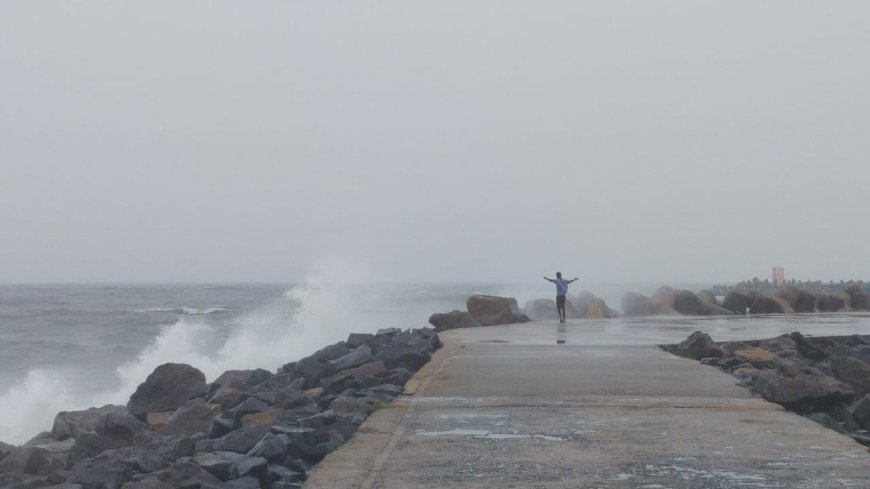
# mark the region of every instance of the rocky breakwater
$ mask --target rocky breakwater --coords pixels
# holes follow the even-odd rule
[[[731,373],[755,394],[855,439],[862,444],[870,446],[870,335],[856,335],[845,337],[806,337],[797,332],[769,339],[738,342],[716,342],[707,334],[697,331],[679,345],[667,345],[662,347],[675,354],[694,359]]]
[[[455,310],[445,313],[435,313],[430,316],[429,323],[434,326],[436,332],[452,329],[520,323],[528,322],[530,318],[519,310],[516,298],[481,294],[471,294],[466,301],[467,311]]]
[[[634,292],[629,292],[624,295],[620,304],[626,317],[637,317],[659,315],[668,315],[677,316],[681,315],[700,316],[723,315],[734,315],[734,312],[723,307],[718,303],[715,295],[710,291],[702,291],[697,294],[691,291],[675,289],[668,286],[662,286],[650,297]]]
[[[156,368],[130,398],[126,406],[112,405],[57,414],[52,431],[41,434],[21,447],[0,443],[0,487],[16,489],[55,487],[66,489],[159,489],[186,488],[215,489],[299,489],[311,467],[350,438],[371,412],[389,405],[417,369],[426,364],[441,342],[431,328],[415,330],[384,329],[375,334],[352,334],[346,339],[272,372],[263,369],[227,371],[209,385],[201,371],[187,364],[165,364]]]

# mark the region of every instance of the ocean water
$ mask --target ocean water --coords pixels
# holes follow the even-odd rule
[[[125,404],[136,388],[156,366],[166,362],[186,362],[202,370],[209,382],[228,369],[265,368],[273,371],[282,365],[305,356],[326,345],[345,339],[350,332],[373,332],[384,327],[414,328],[427,327],[430,314],[464,307],[467,296],[474,291],[504,293],[498,286],[483,284],[439,285],[412,284],[378,285],[310,279],[306,283],[278,285],[0,285],[0,441],[19,444],[50,428],[57,411],[83,409],[108,403]]]

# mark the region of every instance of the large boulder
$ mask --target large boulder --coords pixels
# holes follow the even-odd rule
[[[364,364],[372,358],[372,348],[365,344],[362,344],[351,352],[334,360],[331,360],[327,362],[334,370],[339,371],[354,368]]]
[[[842,310],[851,310],[851,299],[850,295],[843,292],[832,294],[819,296],[816,306],[819,311],[824,312],[838,312]]]
[[[845,293],[850,296],[852,309],[861,310],[865,310],[870,309],[870,295],[857,285],[853,285],[846,289]]]
[[[674,306],[676,291],[672,288],[668,286],[663,286],[656,290],[650,298],[651,307],[654,314],[667,315],[679,315],[679,312],[674,309]]]
[[[467,309],[474,319],[482,325],[487,326],[503,324],[511,324],[513,321],[514,309],[514,302],[507,298],[503,297],[479,294],[473,294],[467,300]]]
[[[579,317],[589,319],[598,319],[618,317],[619,313],[609,308],[604,300],[597,297],[592,293],[584,291],[576,298],[576,307]],[[566,302],[566,317],[568,317],[568,308]]]
[[[858,423],[861,428],[870,430],[870,394],[866,394],[856,402],[849,408],[850,413],[855,421]]]
[[[712,308],[710,304],[704,302],[699,297],[689,290],[675,290],[673,296],[673,301],[672,305],[673,309],[683,315],[700,316],[710,316]]]
[[[68,483],[79,484],[85,489],[120,489],[130,477],[132,472],[131,468],[121,462],[107,458],[97,458],[84,461],[76,465],[72,470],[67,480]]]
[[[47,475],[53,470],[52,463],[50,456],[44,449],[37,447],[25,447],[14,447],[0,462],[0,473],[18,473],[36,475]]]
[[[55,417],[53,426],[51,432],[52,437],[56,440],[61,441],[71,437],[74,438],[81,434],[95,431],[97,425],[100,419],[107,414],[116,414],[121,415],[126,414],[127,410],[124,406],[116,405],[105,405],[99,408],[93,407],[86,410],[76,411],[63,411],[58,413]]]
[[[715,343],[709,335],[700,331],[695,331],[685,340],[679,344],[669,347],[671,351],[678,355],[698,360],[705,358],[722,358],[727,353],[724,349]]]
[[[700,300],[708,304],[713,305],[720,306],[718,299],[714,291],[707,289],[698,292],[697,295]]]
[[[777,403],[791,410],[799,412],[822,411],[847,402],[854,398],[855,393],[852,387],[832,377],[816,375],[800,374],[793,376],[785,376],[774,370],[761,370],[754,376],[751,384],[754,391],[769,401]]]
[[[753,296],[753,301],[749,309],[749,314],[781,314],[785,312],[781,303],[776,300],[772,297],[759,293],[755,293]]]
[[[753,300],[750,296],[734,291],[728,293],[723,301],[722,307],[739,315],[743,315],[747,313],[749,308],[753,304]]]
[[[831,361],[830,368],[835,378],[852,386],[855,391],[857,398],[870,393],[870,366],[859,360],[852,358],[839,356],[835,356]]]
[[[623,314],[627,317],[638,317],[653,315],[653,307],[650,300],[647,296],[631,291],[625,294],[622,299],[620,304]]]
[[[450,329],[480,327],[481,325],[471,314],[465,311],[455,310],[447,313],[436,313],[431,315],[428,322],[435,327],[435,331],[438,332]]]
[[[778,292],[777,296],[787,301],[795,313],[810,313],[815,311],[816,301],[816,296],[804,290],[794,287],[789,287]]]
[[[185,404],[188,400],[205,395],[208,389],[204,374],[196,368],[186,364],[167,363],[157,367],[137,389],[128,402],[127,407],[129,413],[140,418],[151,412],[155,412],[175,410]]]

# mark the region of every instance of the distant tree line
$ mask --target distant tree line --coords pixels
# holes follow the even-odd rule
[[[724,296],[729,292],[733,291],[745,293],[749,292],[772,293],[785,288],[794,287],[818,294],[830,294],[847,290],[851,287],[856,286],[866,292],[870,293],[870,282],[866,282],[862,280],[852,280],[835,282],[833,281],[824,282],[820,280],[810,281],[804,281],[792,279],[786,281],[784,285],[776,285],[768,279],[761,279],[755,277],[750,280],[745,280],[733,285],[715,285],[711,288],[715,294]]]

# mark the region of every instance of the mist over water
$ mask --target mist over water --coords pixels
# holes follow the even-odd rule
[[[468,294],[477,290],[494,293],[498,287],[489,285],[439,285],[379,284],[349,267],[322,266],[298,285],[228,286],[12,286],[0,287],[0,326],[4,340],[0,354],[0,440],[17,445],[50,428],[58,411],[84,409],[109,403],[125,404],[136,388],[158,365],[168,362],[187,363],[203,371],[209,382],[228,369],[264,368],[273,371],[282,365],[343,339],[351,332],[373,332],[386,327],[412,328],[427,327],[429,314],[463,307]]]

